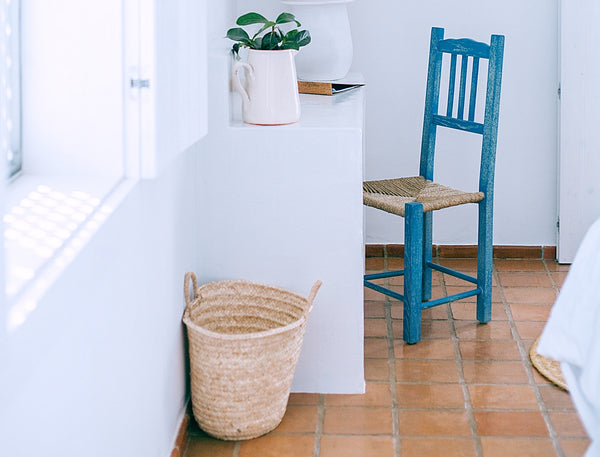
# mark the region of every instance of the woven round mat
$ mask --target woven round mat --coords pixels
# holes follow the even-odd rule
[[[540,374],[562,389],[568,391],[567,386],[562,374],[560,366],[560,362],[553,360],[541,355],[537,352],[537,348],[539,340],[539,337],[532,346],[529,353],[531,362]]]

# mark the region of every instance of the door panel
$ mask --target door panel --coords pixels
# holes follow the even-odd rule
[[[560,118],[559,183],[559,219],[558,258],[560,263],[571,263],[582,239],[588,228],[600,215],[600,112],[600,57],[597,44],[600,40],[600,29],[597,25],[600,20],[600,3],[593,0],[563,0],[561,6],[561,33],[560,54],[561,88]]]

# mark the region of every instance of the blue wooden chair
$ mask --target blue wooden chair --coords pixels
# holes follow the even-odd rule
[[[464,39],[444,39],[444,29],[432,28],[420,163],[420,176],[363,182],[364,204],[405,218],[405,241],[404,270],[365,275],[365,286],[402,301],[404,305],[403,339],[408,343],[415,343],[421,340],[421,313],[423,309],[477,295],[477,318],[482,324],[491,320],[492,278],[492,232],[494,176],[504,43],[504,36],[492,35],[490,44]],[[479,211],[478,236],[477,278],[432,262],[432,211],[468,203],[477,203]],[[438,126],[482,135],[482,144],[478,192],[465,192],[433,182],[436,133]],[[432,270],[440,271],[475,284],[472,290],[431,300]],[[476,100],[481,58],[488,60],[486,99],[483,121],[476,121]],[[448,53],[449,68],[446,113],[438,113],[443,57]],[[404,275],[404,293],[400,294],[373,282],[371,280]],[[458,82],[458,97],[455,97],[458,66],[461,70]],[[468,106],[465,106],[468,79],[470,79]]]

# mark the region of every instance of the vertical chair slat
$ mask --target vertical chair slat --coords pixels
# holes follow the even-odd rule
[[[470,91],[469,104],[469,109],[468,120],[473,122],[475,118],[476,102],[477,90],[479,67],[479,57],[474,57],[472,67],[472,74]]]
[[[461,70],[460,79],[459,100],[457,118],[463,120],[464,120],[464,111],[466,88],[467,73],[468,59],[468,55],[461,55]]]
[[[447,108],[447,116],[452,117],[453,106],[454,102],[455,83],[456,77],[456,72],[457,54],[451,54],[450,70],[449,77],[448,97]]]

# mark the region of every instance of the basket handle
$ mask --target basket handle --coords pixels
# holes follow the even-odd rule
[[[186,272],[184,279],[184,296],[187,307],[190,305],[191,301],[195,300],[198,287],[197,282],[197,278],[194,272]],[[190,294],[190,280],[191,279],[193,287]]]
[[[309,309],[308,313],[310,313],[312,309],[314,300],[318,291],[322,284],[322,280],[317,280],[312,287],[308,296],[307,299],[309,305]]]

